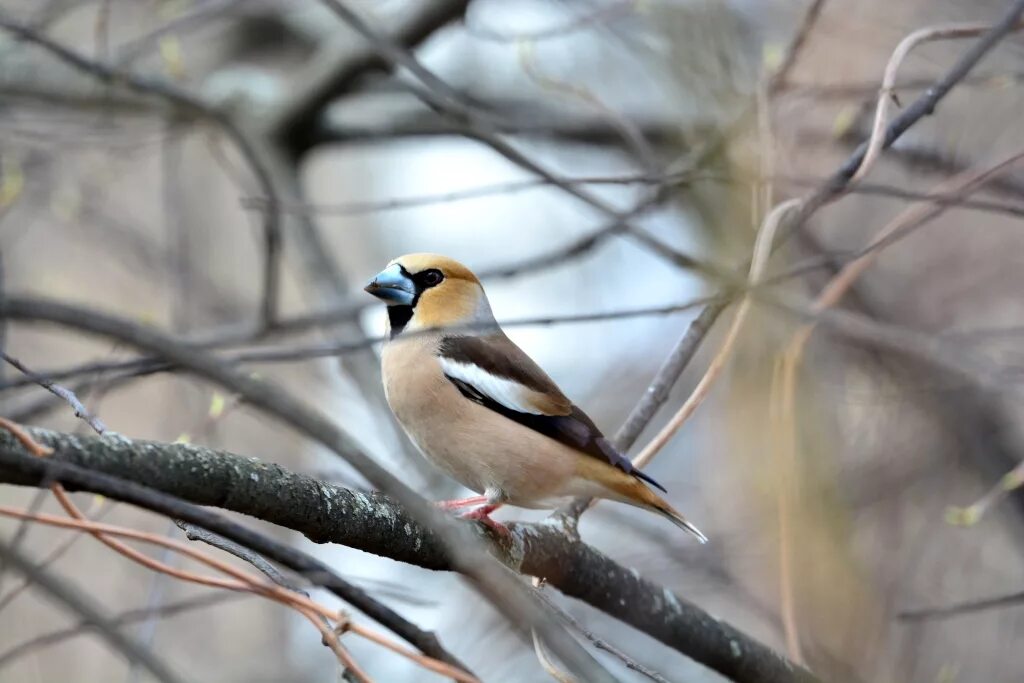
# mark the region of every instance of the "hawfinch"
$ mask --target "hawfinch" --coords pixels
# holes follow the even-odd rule
[[[707,537],[651,489],[665,489],[638,469],[604,437],[592,420],[563,394],[553,380],[503,333],[496,321],[479,280],[468,268],[449,258],[433,254],[410,254],[394,260],[364,288],[387,304],[387,339],[382,350],[382,374],[387,401],[407,434],[425,456],[455,480],[481,495],[439,504],[447,509],[481,506],[464,517],[479,520],[500,531],[505,530],[488,516],[504,503],[527,508],[554,508],[574,497],[598,497],[623,502],[658,513],[705,542]]]

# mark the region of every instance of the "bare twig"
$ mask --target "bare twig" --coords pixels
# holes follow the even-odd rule
[[[951,68],[887,126],[881,147],[883,150],[888,148],[922,118],[933,113],[938,105],[953,88],[964,79],[983,57],[1016,28],[1024,11],[1024,0],[1016,0],[1007,10],[998,22],[974,43]],[[841,196],[866,156],[869,142],[865,141],[854,151],[829,180],[808,196],[784,227],[780,238],[784,240],[800,228],[819,208]]]
[[[887,127],[882,148],[887,148],[921,118],[931,113],[944,96],[969,73],[979,60],[1015,27],[1024,11],[1024,0],[1018,0],[995,26],[980,40],[940,79]],[[690,358],[724,308],[723,304],[712,304],[695,321],[682,342],[673,351],[648,391],[627,420],[617,444],[620,448],[627,448],[653,416]],[[804,199],[782,229],[779,239],[780,243],[798,230],[815,211],[841,194],[863,160],[867,147],[866,141],[851,156],[832,177]]]
[[[150,51],[160,38],[170,34],[182,33],[195,27],[208,27],[213,20],[226,16],[231,17],[241,11],[250,10],[255,7],[259,10],[261,5],[269,4],[258,0],[212,0],[203,3],[195,8],[161,24],[151,31],[120,46],[114,60],[118,68],[125,68]]]
[[[366,349],[383,341],[384,337],[370,337],[360,341],[307,344],[292,344],[285,347],[257,349],[224,354],[223,359],[227,364],[292,362],[337,356]],[[503,327],[538,326],[631,319],[637,317],[669,315],[687,311],[720,300],[720,296],[702,297],[672,305],[638,309],[554,316],[547,316],[502,322]],[[41,373],[37,375],[50,381],[71,379],[96,373],[117,373],[121,376],[139,376],[174,370],[177,366],[152,358],[140,358],[126,361],[99,361]],[[25,379],[13,379],[7,382],[0,382],[0,391],[26,386],[36,382]]]
[[[742,300],[731,325],[718,352],[712,360],[700,381],[686,401],[663,428],[633,460],[634,465],[639,468],[649,463],[677,432],[689,417],[704,400],[728,361],[751,304],[751,297],[748,295]],[[750,269],[749,280],[752,286],[757,284],[763,276],[778,227],[788,212],[796,208],[798,200],[790,200],[775,207],[768,215],[758,233]]]
[[[987,512],[991,508],[1012,492],[1020,489],[1024,482],[1024,462],[1022,462],[1001,477],[998,482],[976,501],[966,507],[952,507],[946,510],[946,519],[949,523],[960,526],[972,526],[981,520]]]
[[[335,204],[280,204],[279,209],[285,213],[301,213],[340,216],[347,216],[388,211],[401,210],[514,193],[552,186],[548,180],[541,178],[533,178],[477,186],[455,191],[374,201],[357,201]],[[653,175],[648,173],[620,175],[576,176],[564,179],[567,183],[589,185],[660,185],[668,187],[694,181],[729,182],[727,177],[694,169]],[[267,205],[266,199],[259,197],[242,198],[242,207],[261,210]]]
[[[34,373],[23,365],[19,360],[12,357],[0,350],[0,356],[9,364],[16,368],[33,382],[41,386],[70,405],[75,415],[85,421],[93,430],[99,434],[105,433],[107,429],[104,423],[84,406],[75,393],[69,389]]]
[[[352,54],[345,45],[329,40],[324,42],[323,53],[294,79],[295,88],[260,124],[270,139],[274,139],[293,159],[298,159],[313,146],[326,106],[334,99],[345,95],[361,77],[372,71],[386,68],[389,64],[373,48]],[[416,3],[416,11],[408,21],[398,26],[392,35],[395,43],[410,48],[418,45],[440,29],[464,15],[469,0],[433,0],[429,2]]]
[[[107,335],[164,358],[221,385],[227,391],[237,394],[250,406],[275,416],[288,426],[322,444],[354,467],[374,485],[392,495],[441,538],[452,553],[455,567],[474,580],[474,585],[520,627],[537,629],[564,662],[596,681],[608,679],[608,674],[561,628],[551,623],[523,585],[512,577],[478,546],[479,542],[469,529],[459,527],[365,453],[354,439],[323,415],[308,408],[281,388],[233,370],[206,352],[184,345],[167,335],[123,319],[58,303],[9,298],[0,303],[0,315],[23,320],[45,320],[98,334]],[[398,616],[364,595],[358,597],[372,609],[393,620]],[[222,532],[203,524],[212,531]],[[410,633],[407,625],[402,632]]]
[[[335,542],[432,569],[453,569],[446,547],[403,508],[381,494],[351,491],[254,460],[191,445],[141,442],[105,437],[71,437],[34,428],[34,437],[56,449],[48,459],[30,458],[4,434],[0,433],[0,481],[37,485],[46,475],[75,489],[89,490],[197,524],[235,541],[333,591],[336,580],[327,567],[291,548],[206,510],[116,477],[128,477],[204,505],[219,505],[300,531],[318,542]],[[722,620],[716,620],[683,597],[653,583],[570,536],[555,524],[511,525],[511,566],[526,575],[550,577],[550,584],[566,594],[585,601],[731,678],[743,682],[808,682],[817,679]],[[201,468],[208,475],[202,478],[180,476],[181,466]],[[395,520],[382,529],[381,519]],[[86,463],[92,471],[69,463]],[[143,460],[134,455],[141,450],[147,454]],[[214,482],[230,482],[226,488]]]
[[[453,120],[459,127],[459,131],[467,138],[479,140],[512,163],[559,188],[565,193],[592,207],[615,223],[615,230],[626,234],[634,231],[630,224],[631,212],[621,212],[602,199],[554,174],[508,143],[498,134],[498,130],[487,117],[482,117],[478,108],[464,102],[461,94],[427,68],[413,55],[389,37],[371,26],[342,2],[335,0],[320,0],[344,21],[373,45],[380,56],[394,67],[407,69],[427,87],[411,89],[427,105]],[[656,200],[660,192],[656,190],[641,203]]]
[[[902,40],[894,51],[886,67],[880,89],[871,133],[863,158],[856,171],[849,181],[851,185],[856,183],[868,173],[877,160],[883,149],[890,102],[896,100],[896,94],[894,88],[899,68],[911,50],[923,43],[932,41],[973,37],[992,29],[988,24],[971,23],[936,26],[919,29],[910,34]],[[1010,29],[1017,30],[1024,26],[1018,23]]]
[[[40,563],[41,567],[48,567],[54,563],[73,547],[78,540],[82,538],[82,534],[73,534],[44,557]],[[7,608],[15,599],[31,586],[32,578],[26,576],[20,584],[0,597],[0,612]],[[16,550],[24,536],[23,530],[27,530],[30,524],[29,520],[21,520],[18,530],[11,540],[11,547]],[[48,496],[48,492],[45,489],[38,491],[39,497],[34,499],[26,509],[29,514],[37,513],[42,503]],[[91,520],[99,521],[103,515],[114,508],[111,506],[105,506],[101,513]]]
[[[957,616],[966,615],[988,610],[1014,607],[1024,603],[1024,590],[1004,595],[957,603],[943,606],[902,611],[897,614],[897,618],[902,621],[919,621],[952,618]]]
[[[53,599],[78,615],[114,648],[128,660],[137,663],[149,672],[155,679],[164,683],[175,683],[182,680],[172,672],[170,668],[147,649],[143,648],[123,634],[108,616],[85,595],[43,569],[35,565],[21,554],[15,551],[5,542],[0,539],[0,558],[26,576],[32,576],[35,584]]]
[[[542,586],[535,580],[534,584],[537,589],[538,596],[563,620],[582,635],[598,649],[607,652],[621,661],[629,669],[635,671],[648,678],[659,683],[668,683],[667,679],[659,673],[641,664],[622,651],[596,635],[589,630],[567,611],[556,605],[552,599],[546,595]]]
[[[180,520],[175,520],[175,524],[184,531],[189,540],[202,542],[224,551],[252,565],[277,585],[309,597],[308,592],[303,589],[294,581],[287,577],[262,556],[236,542],[214,533],[194,524]]]
[[[209,607],[214,607],[238,600],[248,595],[243,593],[220,592],[143,609],[128,610],[110,618],[111,625],[119,628],[155,617],[165,618]],[[90,622],[80,621],[72,626],[33,637],[15,645],[0,654],[0,669],[27,655],[47,647],[87,633],[92,627]],[[75,538],[82,537],[76,534]]]
[[[141,94],[157,97],[183,112],[215,123],[236,146],[251,169],[263,196],[267,198],[270,206],[264,215],[264,261],[261,304],[264,322],[271,322],[276,316],[276,312],[280,270],[280,214],[275,208],[279,200],[279,194],[268,169],[259,143],[226,114],[212,107],[198,97],[161,80],[143,76],[95,61],[45,36],[33,29],[10,20],[4,15],[0,15],[0,27],[21,39],[40,47],[64,63],[111,86],[123,87]]]
[[[772,76],[769,85],[769,92],[774,94],[787,88],[789,75],[796,64],[810,35],[815,27],[825,4],[825,0],[811,0],[793,39],[790,43],[779,65]]]

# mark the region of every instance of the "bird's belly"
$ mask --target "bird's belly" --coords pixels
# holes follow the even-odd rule
[[[512,505],[531,508],[552,508],[576,495],[576,459],[582,456],[566,446],[486,408],[470,402],[459,395],[456,400],[463,402],[460,410],[446,411],[443,420],[434,406],[396,407],[395,413],[410,438],[427,458],[441,470],[468,488],[478,493],[485,493]]]
[[[577,495],[575,488],[578,460],[583,456],[574,450],[464,397],[444,375],[439,364],[432,361],[433,352],[427,348],[417,349],[424,341],[403,342],[386,345],[382,359],[387,400],[398,421],[419,450],[437,467],[469,489],[520,507],[552,507],[567,496]]]

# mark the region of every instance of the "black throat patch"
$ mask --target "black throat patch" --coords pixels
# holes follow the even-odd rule
[[[402,332],[413,316],[413,306],[409,305],[395,305],[387,307],[390,327],[389,339],[393,339]]]

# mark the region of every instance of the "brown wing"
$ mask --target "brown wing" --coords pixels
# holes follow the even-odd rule
[[[446,376],[465,397],[527,427],[591,456],[612,464],[664,491],[660,484],[633,467],[629,460],[608,441],[589,417],[563,394],[551,378],[524,352],[501,332],[485,336],[450,336],[443,338],[439,346],[438,355]]]

